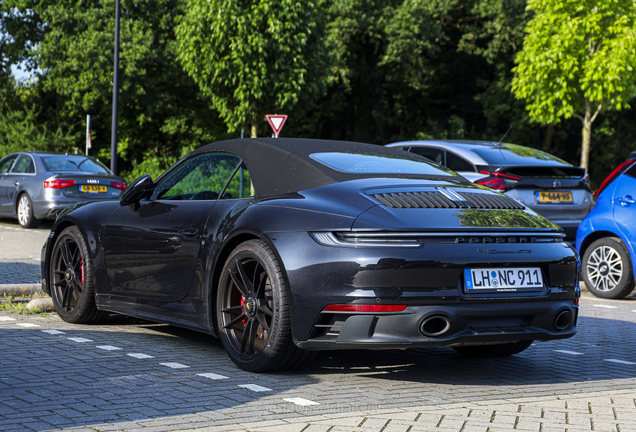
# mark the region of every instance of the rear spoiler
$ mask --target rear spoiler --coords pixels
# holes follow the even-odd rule
[[[567,166],[512,166],[510,167],[502,167],[496,170],[496,172],[504,173],[514,175],[519,177],[538,178],[566,178],[579,179],[585,177],[586,173],[585,168],[581,167]]]

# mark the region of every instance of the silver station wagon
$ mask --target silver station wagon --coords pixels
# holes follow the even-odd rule
[[[473,182],[504,193],[520,202],[563,228],[568,239],[574,239],[578,225],[594,206],[594,201],[587,175],[584,168],[574,166],[548,153],[535,149],[515,144],[477,141],[445,140],[425,140],[393,143],[386,146],[399,148],[418,154],[447,167]]]
[[[126,186],[123,178],[115,175],[98,160],[90,156],[33,152],[21,152],[10,154],[0,160],[0,217],[16,217],[23,228],[35,228],[42,219],[55,219],[58,213],[68,206],[79,202],[109,199],[119,199]]]

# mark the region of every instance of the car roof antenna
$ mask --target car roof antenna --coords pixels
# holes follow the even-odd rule
[[[511,125],[509,128],[499,141],[494,147],[502,148],[501,144],[503,140],[507,135],[509,133],[513,126]]]

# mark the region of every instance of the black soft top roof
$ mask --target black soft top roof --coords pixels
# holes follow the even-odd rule
[[[250,173],[257,197],[261,198],[300,191],[354,179],[380,177],[403,178],[448,179],[448,176],[438,176],[411,174],[359,174],[336,171],[310,158],[310,154],[329,152],[356,153],[369,153],[399,155],[411,158],[420,158],[429,162],[429,160],[412,153],[384,146],[342,141],[289,138],[250,138],[223,141],[210,144],[193,151],[188,157],[207,152],[225,152],[235,154],[244,160]]]

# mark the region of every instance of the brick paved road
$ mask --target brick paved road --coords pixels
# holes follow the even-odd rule
[[[586,294],[582,300],[582,315],[577,336],[571,340],[539,343],[519,355],[504,359],[466,359],[445,348],[402,351],[323,352],[310,367],[297,373],[255,374],[239,370],[229,361],[217,340],[198,333],[113,315],[104,325],[68,325],[54,315],[22,316],[0,313],[0,430],[143,430],[154,431],[211,428],[218,430],[325,431],[377,431],[562,430],[636,430],[636,361],[634,340],[636,333],[636,304],[633,298],[621,301],[600,300]]]

